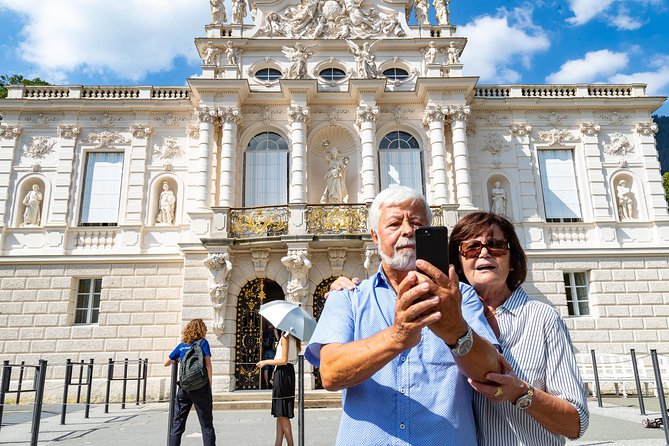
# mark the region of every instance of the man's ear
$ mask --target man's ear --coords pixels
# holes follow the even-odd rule
[[[378,236],[376,232],[377,231],[371,230],[371,234],[373,242],[378,246]]]

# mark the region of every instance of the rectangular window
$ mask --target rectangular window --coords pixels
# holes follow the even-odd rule
[[[424,184],[422,172],[422,159],[421,152],[417,150],[383,150],[379,152],[379,160],[381,175],[381,191],[393,184],[399,184],[407,186],[424,193]]]
[[[117,152],[109,152],[105,153],[89,153],[87,159],[80,222],[81,226],[116,226],[118,222],[119,207],[121,190],[123,161],[123,153]]]
[[[99,315],[100,301],[102,286],[102,278],[97,278],[93,279],[80,279],[78,283],[76,301],[74,324],[94,324],[98,323]]]
[[[582,222],[580,204],[577,186],[572,150],[556,149],[543,149],[538,151],[546,220],[548,222]]]
[[[283,205],[287,204],[287,199],[288,195],[287,191],[288,157],[286,151],[274,150],[265,150],[263,151],[247,151],[246,158],[245,195],[244,206],[248,207],[261,206]]]
[[[586,272],[563,272],[568,310],[570,316],[586,316],[590,315],[589,300],[589,289],[587,276]]]

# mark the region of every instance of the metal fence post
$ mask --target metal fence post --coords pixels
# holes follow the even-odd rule
[[[175,360],[172,364],[171,372],[170,387],[170,397],[167,428],[167,445],[169,446],[170,442],[170,437],[174,413],[177,389],[177,382],[178,364]]]
[[[669,422],[668,418],[666,402],[663,387],[661,375],[660,367],[657,356],[657,353],[655,349],[651,349],[650,351],[653,365],[657,392],[660,405],[661,416],[662,418],[666,444],[669,445]]]
[[[142,370],[143,362],[142,360],[138,358],[138,371],[136,387],[136,398],[135,403],[137,407],[139,405],[140,397],[141,384],[142,374]]]
[[[600,384],[597,367],[596,357],[595,350],[591,350],[591,355],[593,367],[593,372],[595,381],[595,385],[597,396],[598,405],[599,407],[603,407]]]
[[[81,389],[83,381],[83,377],[84,361],[80,359],[79,366],[79,372],[78,379],[76,403],[80,405],[81,397]]]
[[[148,358],[144,358],[143,373],[143,378],[144,376],[143,386],[142,403],[146,405],[147,380],[148,381],[147,376],[148,378]]]
[[[19,378],[17,391],[16,396],[15,404],[19,405],[20,401],[20,397],[22,390],[22,385],[24,373],[25,363],[25,361],[21,361],[21,363],[19,373]]]
[[[64,382],[62,403],[60,424],[64,425],[66,420],[67,402],[69,386],[71,380],[72,372],[72,364],[71,359],[68,358],[66,361],[66,366]]]
[[[6,393],[9,389],[10,380],[11,374],[11,368],[7,359],[3,363],[2,374],[2,378],[0,384],[0,428],[1,430],[4,409],[5,397]]]
[[[92,387],[92,380],[93,372],[94,360],[92,357],[88,365],[87,378],[87,391],[86,396],[85,419],[89,418],[90,410],[91,395]]]
[[[633,369],[637,391],[640,413],[641,415],[645,415],[645,409],[642,391],[640,379],[639,377],[638,366],[636,358],[635,349],[630,349],[630,353],[632,362]]]
[[[113,378],[114,370],[114,363],[112,358],[109,358],[107,378],[106,391],[105,402],[105,406],[104,413],[109,413],[109,404],[110,394],[111,382]]]
[[[305,435],[304,416],[304,405],[305,407],[304,398],[304,357],[301,353],[298,357],[298,396],[299,400],[298,413],[298,446],[304,446]]]
[[[123,379],[122,384],[122,402],[121,409],[125,409],[126,403],[127,380],[128,372],[128,358],[125,358],[124,361]]]
[[[37,446],[38,444],[39,431],[43,400],[47,366],[47,361],[40,358],[36,374],[36,387],[35,405],[33,409],[32,427],[31,436],[31,446]]]

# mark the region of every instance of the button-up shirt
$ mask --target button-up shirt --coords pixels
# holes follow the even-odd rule
[[[426,327],[422,330],[420,344],[401,353],[367,380],[342,391],[343,410],[336,445],[476,445],[476,433],[472,402],[473,391],[455,363],[450,350],[441,339]],[[396,295],[380,268],[378,273],[363,282],[353,291],[345,290],[332,293],[326,303],[315,332],[304,356],[317,367],[320,363],[320,350],[323,345],[333,343],[345,343],[368,338],[392,325],[394,321]],[[470,285],[460,284],[463,315],[474,331],[497,346],[497,340],[485,321],[482,304]]]
[[[519,288],[495,311],[500,333],[499,340],[505,357],[512,367],[518,378],[550,394],[566,400],[574,406],[579,414],[580,424],[579,437],[583,435],[588,425],[589,417],[586,398],[567,328],[557,311],[548,304],[529,298],[523,289]],[[526,412],[508,402],[494,402],[477,393],[475,399],[477,417],[480,421],[479,430],[479,446],[541,445],[546,446],[565,445],[565,437],[550,432]]]

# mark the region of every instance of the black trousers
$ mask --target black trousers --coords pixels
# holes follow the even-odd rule
[[[185,430],[187,418],[192,406],[195,405],[195,409],[201,426],[204,446],[215,446],[216,442],[216,437],[213,422],[213,402],[211,386],[208,384],[202,388],[192,391],[184,391],[180,386],[175,400],[174,417],[171,423],[169,445],[172,446],[180,446],[181,442],[181,438]]]

